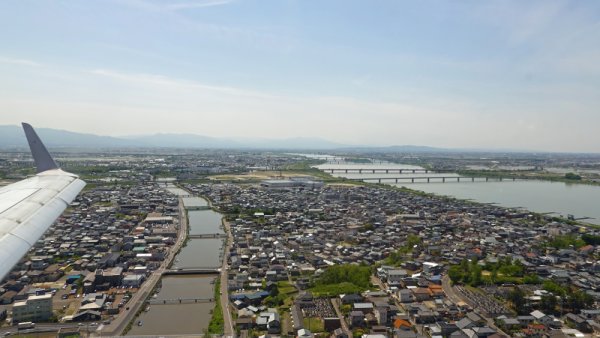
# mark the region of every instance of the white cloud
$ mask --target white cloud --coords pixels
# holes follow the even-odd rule
[[[199,8],[218,6],[225,5],[230,3],[234,0],[209,0],[205,1],[193,1],[174,3],[165,4],[165,8],[171,10],[179,10]]]
[[[10,58],[4,57],[0,57],[0,63],[1,63],[24,66],[37,67],[42,66],[42,64],[38,63],[37,62],[25,59]]]
[[[232,87],[218,86],[204,84],[196,81],[177,79],[161,75],[151,74],[143,74],[125,73],[112,70],[100,69],[96,69],[88,72],[91,74],[97,75],[132,84],[145,86],[150,85],[162,87],[170,87],[174,89],[197,90],[203,90],[224,93],[232,95],[253,97],[265,99],[274,97],[273,95],[265,94],[260,92]]]
[[[234,0],[193,0],[176,2],[162,1],[136,0],[117,0],[117,2],[123,4],[140,9],[148,11],[165,11],[169,12],[182,10],[203,8],[226,5],[232,3]]]

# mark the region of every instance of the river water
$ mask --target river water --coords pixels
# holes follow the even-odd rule
[[[128,335],[155,335],[200,334],[207,328],[211,317],[211,311],[214,307],[214,302],[199,302],[201,303],[168,304],[150,305],[149,310],[141,313],[128,333]],[[213,296],[213,290],[215,278],[214,276],[207,277],[203,276],[169,276],[161,278],[162,287],[155,300],[165,300],[192,298],[209,298]],[[141,320],[142,326],[136,325]]]
[[[170,335],[201,334],[207,329],[215,303],[211,302],[186,303],[182,304],[167,302],[167,304],[154,304],[149,306],[148,311],[141,312],[127,335]],[[154,300],[168,300],[206,298],[214,298],[214,283],[217,276],[193,275],[183,276],[166,276],[161,279],[161,286]],[[224,243],[224,238],[203,238],[201,239],[190,239],[175,258],[173,268],[206,267],[220,267]],[[223,234],[221,227],[221,215],[208,208],[207,210],[189,210],[188,215],[190,231],[189,235],[218,234]],[[195,198],[184,198],[184,206],[189,208],[209,205],[205,199]],[[190,195],[187,191],[169,185],[166,189],[170,192],[180,196]],[[142,325],[136,325],[141,321]]]
[[[595,224],[600,224],[600,209],[597,204],[600,199],[600,187],[596,186],[558,182],[527,180],[520,180],[516,181],[506,180],[499,182],[490,180],[490,182],[463,180],[459,183],[454,180],[446,180],[445,184],[438,179],[431,183],[423,183],[424,179],[417,179],[421,177],[459,176],[455,174],[450,174],[390,173],[386,174],[381,172],[352,173],[335,172],[333,176],[352,178],[377,178],[416,177],[415,184],[408,180],[401,180],[396,185],[394,180],[382,180],[382,183],[405,187],[426,192],[455,197],[461,199],[471,199],[478,202],[487,203],[496,203],[505,207],[521,207],[531,211],[543,213],[553,212],[566,218],[569,213],[577,218],[584,217],[592,217],[582,221]],[[327,163],[315,167],[327,171],[327,169],[345,168],[381,169],[404,168],[411,169],[419,167],[409,165],[388,163],[376,164],[336,163]]]
[[[188,210],[188,215],[190,226],[190,230],[189,234],[192,235],[224,234],[221,221],[222,215],[212,210]]]

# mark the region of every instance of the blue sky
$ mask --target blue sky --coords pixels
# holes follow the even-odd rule
[[[0,1],[0,110],[0,124],[16,124],[24,120],[38,126],[109,135],[144,134],[162,132],[194,133],[218,137],[319,137],[346,144],[388,145],[413,144],[448,147],[529,149],[556,151],[600,152],[600,1],[337,1],[201,0],[27,1]]]

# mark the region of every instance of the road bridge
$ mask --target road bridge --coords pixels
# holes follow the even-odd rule
[[[371,181],[376,181],[379,183],[387,183],[391,182],[398,183],[402,182],[421,183],[433,183],[460,182],[462,181],[465,182],[496,182],[506,180],[510,180],[515,181],[515,178],[504,178],[500,177],[496,178],[467,176],[416,176],[412,177],[406,176],[401,177],[374,177],[352,178],[345,178],[349,180],[368,182]]]
[[[177,299],[152,299],[147,302],[148,304],[153,305],[179,304],[194,303],[202,303],[213,302],[216,300],[213,298],[179,298]]]
[[[373,174],[378,173],[387,173],[385,174],[394,173],[402,174],[405,173],[414,173],[412,174],[421,173],[448,173],[455,172],[454,170],[438,169],[414,168],[328,168],[326,169],[321,169],[322,171],[330,173],[358,173],[360,174],[365,173],[369,173]]]
[[[163,275],[191,275],[198,274],[213,275],[220,274],[220,269],[213,267],[186,267],[184,268],[180,268],[170,269],[164,270]]]
[[[207,210],[211,210],[211,207],[207,205],[205,206],[188,206],[185,208],[189,211],[196,211]]]
[[[188,238],[191,239],[197,239],[216,238],[226,238],[227,236],[226,234],[222,233],[215,233],[213,234],[204,234],[188,235]]]

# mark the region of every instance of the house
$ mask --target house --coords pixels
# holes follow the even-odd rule
[[[349,338],[347,334],[340,328],[339,328],[335,330],[334,331],[332,335],[332,338]]]
[[[465,317],[463,318],[455,323],[455,324],[458,328],[462,330],[465,329],[469,329],[478,325],[467,317]]]
[[[426,301],[431,299],[431,294],[429,289],[427,288],[413,288],[412,291],[415,300],[419,302]]]
[[[552,318],[549,316],[538,310],[536,310],[530,313],[530,315],[534,318],[536,322],[544,324],[548,322],[548,321],[552,321]]]
[[[399,299],[401,303],[409,303],[413,301],[413,294],[411,290],[407,289],[402,289],[398,291],[398,293]]]
[[[568,313],[565,317],[568,323],[569,323],[578,330],[579,330],[585,333],[589,333],[593,331],[592,327],[590,325],[585,318],[582,317],[576,314],[570,313]]]
[[[281,322],[280,317],[276,309],[270,308],[266,311],[260,313],[256,320],[256,324],[258,328],[263,330],[267,330],[267,332],[271,334],[275,334],[280,333],[281,329]]]
[[[475,333],[475,337],[480,338],[486,338],[497,332],[489,327],[485,326],[483,327],[475,327],[470,329]]]
[[[365,326],[365,314],[361,311],[351,311],[349,316],[350,322],[351,327],[361,327]]]
[[[518,316],[517,319],[522,327],[526,327],[527,326],[535,321],[536,321],[536,317],[535,317],[531,315],[524,315],[522,316]],[[542,315],[541,317],[543,317]]]
[[[412,325],[406,320],[400,318],[396,318],[398,319],[395,319],[393,325],[395,329],[399,329],[410,330],[412,327]]]
[[[367,302],[369,303],[354,303],[353,306],[353,310],[358,311],[360,311],[364,313],[368,313],[372,312],[374,308],[373,303]]]
[[[496,319],[496,320],[499,324],[501,326],[505,329],[511,330],[515,330],[519,328],[521,326],[521,322],[516,318],[510,318],[505,316],[501,316],[497,318]]]
[[[386,307],[376,307],[374,311],[374,314],[376,318],[379,325],[381,325],[386,326],[388,322],[388,308]]]
[[[394,330],[393,338],[426,338],[426,336],[419,334],[409,330]]]
[[[252,318],[248,317],[238,317],[236,320],[236,327],[241,330],[247,330],[252,328],[254,324]]]
[[[407,271],[403,269],[397,269],[393,270],[388,270],[387,273],[387,283],[391,285],[398,285],[401,283],[402,279],[407,277],[408,275]]]
[[[101,318],[101,313],[98,311],[87,310],[79,313],[73,316],[72,319],[74,321],[93,321],[100,320]]]
[[[357,294],[342,294],[339,296],[342,303],[343,304],[352,304],[356,303],[361,302],[363,301],[363,297],[361,295]]]
[[[297,331],[297,338],[313,338],[314,336],[311,332],[310,330],[306,329],[301,329]]]

